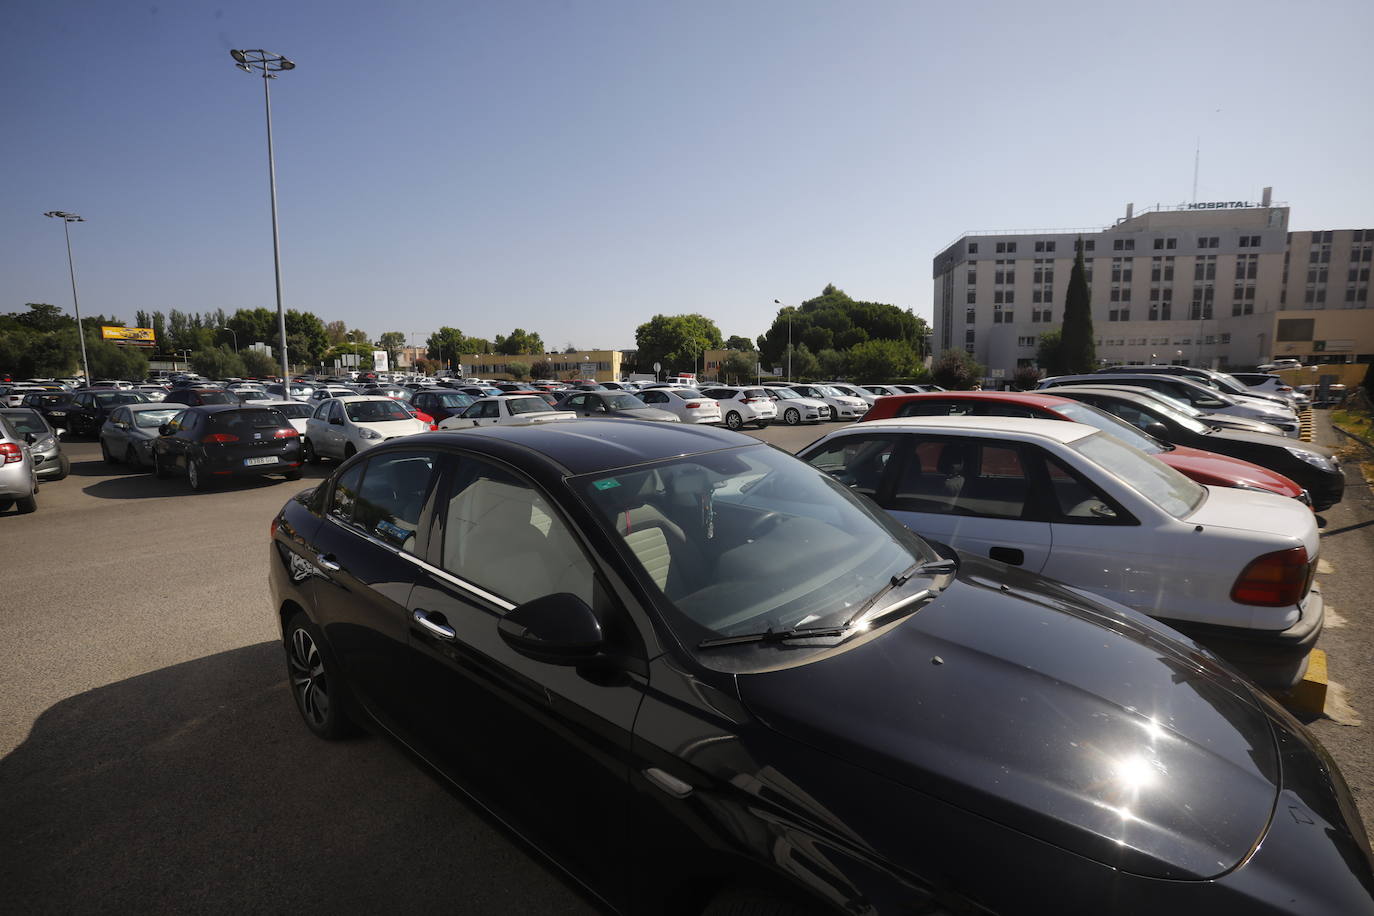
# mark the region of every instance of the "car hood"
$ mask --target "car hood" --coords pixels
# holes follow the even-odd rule
[[[1202,483],[1233,487],[1242,486],[1256,487],[1292,498],[1300,495],[1303,489],[1288,477],[1244,460],[1184,446],[1177,446],[1172,450],[1156,456],[1185,475]]]
[[[1200,422],[1213,426],[1220,426],[1226,429],[1236,429],[1255,432],[1265,436],[1278,437],[1283,437],[1282,430],[1270,423],[1252,418],[1231,414],[1209,413],[1197,418]]]
[[[1232,428],[1224,428],[1209,433],[1209,437],[1285,449],[1295,449],[1313,452],[1327,458],[1332,458],[1334,453],[1331,449],[1314,443],[1300,441],[1278,434],[1250,431]]]
[[[798,397],[796,398],[783,398],[777,399],[774,403],[780,409],[785,409],[788,405],[795,406],[808,407],[816,409],[830,406],[826,401],[808,397]]]
[[[1262,837],[1275,805],[1279,770],[1272,730],[1242,680],[1177,638],[1167,628],[1117,605],[1103,604],[1044,579],[964,555],[958,579],[920,612],[807,663],[738,677],[741,699],[768,728],[1045,841],[1138,875],[1195,880],[1224,873],[1244,859]]]

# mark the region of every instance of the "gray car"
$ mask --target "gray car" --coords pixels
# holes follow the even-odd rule
[[[60,434],[39,411],[31,408],[0,409],[0,415],[6,418],[15,432],[29,444],[37,475],[40,480],[60,480],[69,475],[70,461],[61,448]]]
[[[99,431],[102,457],[109,464],[123,462],[135,468],[152,468],[152,455],[153,443],[160,435],[159,428],[185,409],[183,404],[161,402],[125,405],[111,412]]]
[[[15,430],[8,418],[0,415],[0,512],[7,511],[12,505],[16,505],[20,514],[32,513],[37,507],[36,497],[39,486],[35,465],[27,438]]]
[[[586,391],[579,390],[570,393],[558,402],[557,409],[575,412],[579,417],[636,419],[666,422],[681,422],[677,414],[667,410],[650,407],[636,396],[627,392],[610,390]]]

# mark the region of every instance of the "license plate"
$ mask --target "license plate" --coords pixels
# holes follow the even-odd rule
[[[276,456],[266,456],[262,457],[253,457],[244,459],[245,466],[251,466],[275,464],[278,460]]]
[[[66,411],[50,411],[49,414],[51,416],[66,416]]]

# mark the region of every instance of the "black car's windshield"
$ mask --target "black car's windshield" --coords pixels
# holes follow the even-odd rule
[[[167,423],[185,407],[179,406],[160,409],[139,411],[133,411],[134,424],[139,428],[155,429]]]
[[[648,580],[660,590],[678,614],[688,642],[760,631],[844,624],[905,569],[939,558],[921,539],[823,473],[776,449],[760,446],[690,456],[575,480],[573,484],[599,520],[620,540]]]
[[[381,422],[407,420],[413,419],[413,415],[399,402],[389,399],[384,400],[380,399],[345,403],[345,410],[349,420],[356,422]]]

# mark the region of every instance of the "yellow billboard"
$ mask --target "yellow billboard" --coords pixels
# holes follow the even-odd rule
[[[155,343],[155,334],[152,328],[140,328],[101,326],[102,338],[106,340],[117,341],[145,343],[150,345]]]

